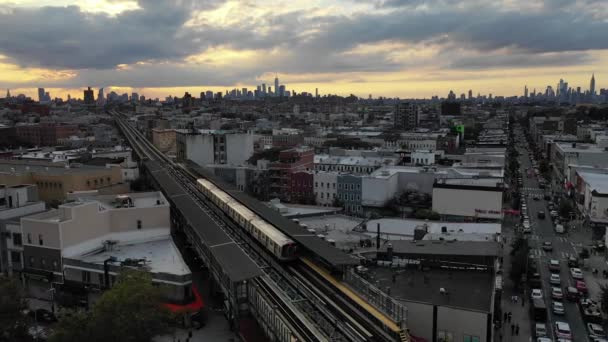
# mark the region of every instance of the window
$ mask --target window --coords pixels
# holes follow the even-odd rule
[[[43,235],[41,234],[40,233],[38,237],[39,241],[39,245],[41,245],[42,247],[43,243]]]
[[[12,236],[13,240],[13,244],[16,246],[22,246],[22,235],[19,233],[13,233]]]
[[[11,251],[10,256],[13,263],[20,263],[21,261],[21,252]]]
[[[336,187],[336,183],[332,183],[333,187],[334,190]]]
[[[137,229],[141,229],[142,227],[142,222],[141,220],[137,220]]]
[[[30,245],[32,242],[32,240],[31,233],[28,233],[27,236],[27,240]]]
[[[106,179],[109,184],[111,182],[111,178],[109,177],[106,178]]]
[[[325,198],[324,197],[324,193],[322,191],[321,193],[321,199]]]
[[[90,272],[88,271],[82,271],[82,282],[85,283],[90,283]]]
[[[450,332],[443,331],[439,331],[438,333],[438,337],[437,341],[440,342],[453,342],[453,334]]]
[[[315,182],[315,187],[318,187],[318,182]]]
[[[41,268],[46,269],[46,260],[43,258],[41,258]]]
[[[29,263],[30,267],[34,267],[35,265],[35,259],[34,257],[30,257],[29,259]]]
[[[464,333],[463,342],[480,342],[480,338],[478,336],[474,336],[465,334]]]
[[[58,271],[58,264],[57,260],[53,260],[52,265],[54,271]]]

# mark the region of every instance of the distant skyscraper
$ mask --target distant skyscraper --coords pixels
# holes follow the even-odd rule
[[[592,74],[592,77],[590,83],[590,93],[592,96],[595,95],[595,81],[594,74]]]
[[[99,105],[104,105],[105,100],[104,89],[105,88],[99,88],[98,93],[97,101]]]
[[[527,98],[528,98],[528,91],[527,84],[524,89],[524,97]]]
[[[84,103],[89,105],[94,104],[95,98],[94,100],[94,95],[93,91],[89,86],[88,89],[84,90]]]
[[[315,88],[315,97],[319,97],[318,90],[318,88]]]
[[[44,102],[45,100],[45,89],[43,88],[38,88],[38,96],[39,102]]]
[[[11,97],[10,93],[10,89],[7,89],[6,96],[7,99]]]
[[[456,99],[456,95],[455,94],[451,89],[448,95],[448,100],[454,100]]]
[[[285,85],[280,85],[278,89],[279,89],[278,94],[278,96],[283,97],[285,96]]]
[[[468,91],[468,99],[471,100],[473,99],[473,93],[471,89]]]
[[[274,85],[275,83],[275,92],[276,94],[274,95],[278,96],[280,95],[278,91],[279,89],[279,81],[278,76],[275,76]]]
[[[264,82],[262,85],[262,95],[265,96],[267,92],[266,91],[266,85]]]

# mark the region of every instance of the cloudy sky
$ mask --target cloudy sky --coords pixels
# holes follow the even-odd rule
[[[236,87],[252,87],[263,82],[270,84],[276,73],[289,90],[312,91],[317,87],[323,93],[410,97],[445,96],[452,88],[458,95],[471,89],[476,93],[500,95],[522,94],[524,85],[541,90],[563,78],[572,85],[588,89],[591,74],[595,72],[598,88],[608,86],[608,0],[246,0],[82,0],[0,0],[0,87],[34,96],[36,87],[45,87],[54,96],[82,96],[81,87],[112,87],[119,91],[137,91],[148,96],[182,95],[186,90],[196,94],[205,89],[220,90]]]

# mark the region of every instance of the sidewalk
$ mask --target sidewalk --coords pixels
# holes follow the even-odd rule
[[[583,271],[584,279],[588,289],[589,298],[597,301],[600,299],[601,291],[601,286],[608,286],[608,279],[603,278],[602,273],[603,270],[608,270],[608,265],[604,256],[602,255],[592,255],[586,262],[589,268]],[[595,268],[599,270],[597,275],[593,275],[591,270]]]
[[[502,327],[494,332],[494,341],[513,342],[528,342],[531,340],[532,322],[529,318],[529,303],[528,296],[516,291],[509,277],[510,267],[510,261],[511,243],[514,237],[512,225],[503,225],[503,236],[508,238],[508,242],[503,250],[503,291],[501,300],[502,304],[502,313],[511,312],[512,316],[511,323],[505,323],[503,317],[500,317],[502,323]],[[519,335],[511,335],[511,324],[519,325]],[[519,296],[518,303],[511,302],[511,296]],[[525,295],[525,305],[522,306],[522,301]],[[502,333],[502,339],[499,337]]]

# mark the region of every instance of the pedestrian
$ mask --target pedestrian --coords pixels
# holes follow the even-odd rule
[[[514,334],[515,326],[514,324],[511,324],[511,335],[513,335]]]
[[[516,324],[515,329],[515,335],[517,335],[518,337],[519,333],[519,326],[520,325]]]
[[[507,321],[507,316],[508,316],[507,312],[504,312],[503,316],[505,324]]]
[[[508,322],[510,323],[512,318],[512,314],[510,311],[508,314]]]

